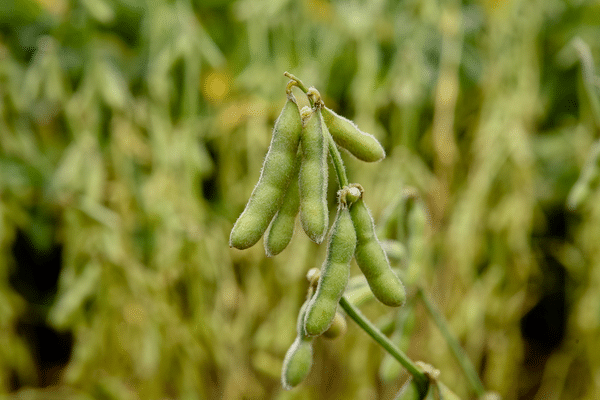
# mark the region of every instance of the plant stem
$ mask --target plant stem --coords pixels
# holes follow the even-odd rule
[[[424,395],[428,387],[428,379],[424,373],[400,350],[370,321],[362,314],[360,310],[356,307],[343,295],[339,303],[349,317],[351,318],[370,336],[399,362],[413,377],[414,382],[419,389],[419,392]]]
[[[348,186],[349,182],[347,176],[345,172],[345,168],[338,149],[331,135],[328,131],[325,136],[328,141],[329,146],[329,150],[331,157],[337,176],[340,187]]]
[[[478,397],[482,397],[485,393],[485,389],[474,367],[456,339],[451,333],[444,318],[429,299],[422,288],[419,288],[417,293],[421,298],[427,310],[444,337],[449,346],[451,351],[458,362],[472,388]]]
[[[305,94],[308,92],[308,88],[305,86],[301,80],[292,74],[286,71],[285,73],[284,71],[284,75],[290,79],[295,81],[296,82],[296,86],[302,90]]]
[[[351,318],[370,336],[381,346],[395,358],[413,376],[413,380],[419,391],[422,396],[426,394],[429,383],[429,378],[369,320],[343,295],[339,303],[346,313]],[[346,174],[344,165],[338,149],[331,135],[327,132],[325,136],[328,142],[329,150],[340,187],[348,186],[349,182]],[[307,95],[308,89],[300,79],[286,71],[284,75],[295,82],[297,87]],[[312,108],[315,104],[311,96],[307,96]]]

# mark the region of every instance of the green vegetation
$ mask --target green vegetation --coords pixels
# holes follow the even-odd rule
[[[503,399],[595,399],[600,395],[598,337],[600,333],[600,144],[600,4],[584,0],[377,1],[135,0],[0,0],[0,397],[42,399],[241,399],[394,398],[410,376],[395,362],[406,354],[422,372],[405,385],[405,395],[419,390],[424,375],[437,393],[455,392],[460,399],[480,398],[484,389],[499,393]],[[259,178],[276,119],[285,103],[286,70],[318,88],[326,106],[381,142],[386,158],[367,164],[342,151],[341,157],[352,182],[360,182],[392,268],[406,285],[406,305],[391,309],[375,301],[355,262],[340,309],[365,325],[349,321],[346,333],[333,341],[311,340],[312,369],[302,384],[288,392],[281,387],[281,372],[286,352],[296,336],[295,322],[307,292],[306,271],[323,263],[326,248],[311,242],[296,220],[296,235],[289,243],[276,243],[277,257],[268,258],[260,244],[241,251],[229,247],[229,234]],[[327,204],[332,211],[341,174],[337,162],[328,178]],[[378,159],[379,148],[357,158]],[[297,97],[300,109],[310,101]]]

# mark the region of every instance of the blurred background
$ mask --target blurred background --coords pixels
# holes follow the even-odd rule
[[[305,384],[286,392],[279,383],[282,360],[295,335],[295,318],[307,291],[306,271],[321,264],[325,251],[298,229],[289,247],[275,258],[266,258],[261,242],[245,252],[228,248],[228,234],[258,178],[274,122],[285,101],[286,70],[318,88],[329,106],[381,140],[389,157],[370,165],[343,154],[350,181],[361,183],[376,222],[384,223],[405,187],[417,188],[427,208],[428,225],[416,254],[394,263],[405,275],[409,304],[399,311],[368,301],[361,309],[415,360],[422,360],[441,370],[440,379],[463,399],[476,398],[443,338],[415,293],[421,287],[438,307],[487,388],[507,399],[596,399],[600,397],[600,151],[597,141],[600,130],[600,2],[580,0],[357,0],[345,1],[307,0],[1,0],[0,5],[0,398],[19,399],[392,399],[408,376],[351,320],[347,334],[333,341],[315,340],[315,363]],[[337,181],[330,177],[330,203],[332,211]],[[296,91],[300,104],[307,104],[304,94]],[[391,237],[409,246],[410,238]]]

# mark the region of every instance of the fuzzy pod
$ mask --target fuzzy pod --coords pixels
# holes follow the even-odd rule
[[[296,158],[296,162],[292,178],[280,208],[271,222],[265,234],[264,245],[266,254],[269,258],[282,252],[290,242],[293,236],[296,218],[299,211],[299,197],[298,176],[301,158],[299,154]]]
[[[327,107],[323,107],[322,113],[324,121],[335,142],[341,147],[347,150],[358,159],[367,162],[374,162],[382,160],[386,156],[385,151],[377,139],[373,135],[363,132],[357,127],[355,123],[336,113]]]
[[[372,217],[362,198],[350,205],[350,214],[356,231],[357,241],[355,256],[357,263],[365,277],[375,297],[384,304],[391,306],[400,306],[406,301],[406,294],[404,286],[398,277],[391,268],[387,257],[375,233],[375,229]]]
[[[356,233],[348,209],[340,204],[334,223],[331,227],[325,261],[322,267],[316,292],[310,301],[306,313],[305,328],[307,335],[316,336],[323,334],[331,325],[336,314],[338,303],[348,283],[350,270],[350,264],[356,245]]]
[[[326,233],[328,225],[327,189],[328,177],[328,166],[327,162],[328,148],[325,138],[326,138],[325,126],[322,120],[321,109],[318,105],[307,118],[301,132],[300,139],[302,154],[302,160],[299,175],[300,217],[303,229],[312,241],[321,243]]]
[[[284,359],[281,378],[283,387],[289,390],[301,383],[309,373],[312,366],[313,359],[312,338],[305,334],[304,325],[304,321],[308,304],[308,299],[302,306],[299,313],[297,321],[297,335],[295,340],[288,350]]]
[[[276,213],[280,207],[293,173],[302,127],[300,113],[294,96],[289,94],[288,99],[274,126],[271,143],[264,161],[260,177],[244,210],[235,223],[230,235],[230,247],[245,249],[254,245],[264,233]]]

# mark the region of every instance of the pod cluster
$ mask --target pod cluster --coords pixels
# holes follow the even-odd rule
[[[382,160],[385,156],[385,151],[379,142],[371,135],[360,131],[355,124],[324,106],[319,93],[315,88],[307,89],[307,95],[311,101],[312,107],[305,107],[300,111],[296,100],[290,89],[297,83],[291,80],[287,88],[287,100],[274,126],[271,142],[263,164],[259,180],[252,192],[245,208],[235,223],[230,235],[229,245],[238,249],[247,249],[255,244],[265,235],[264,245],[267,256],[275,256],[285,249],[290,242],[294,232],[296,216],[300,213],[301,224],[308,237],[316,243],[321,243],[326,235],[329,223],[327,196],[329,142],[331,137],[340,146],[361,160],[370,162]]]
[[[298,336],[288,351],[285,360],[291,359],[289,354],[303,351],[308,358],[308,340],[322,335],[327,338],[337,337],[345,332],[346,326],[344,317],[338,308],[338,304],[348,285],[351,259],[355,258],[367,281],[375,297],[383,303],[390,306],[401,306],[405,301],[406,296],[404,287],[399,278],[391,268],[386,255],[376,235],[372,218],[362,199],[364,190],[356,183],[342,188],[338,193],[338,209],[333,223],[328,234],[326,257],[320,270],[311,269],[307,277],[311,283],[308,299],[302,307],[298,319]],[[283,370],[284,387],[289,388],[294,387],[287,380],[290,361],[286,361]]]
[[[327,196],[328,174],[328,154],[332,156],[339,182],[348,182],[336,145],[346,150],[355,157],[365,162],[374,162],[385,158],[385,151],[376,138],[362,131],[351,121],[337,114],[325,106],[316,88],[305,89],[300,81],[292,79],[286,88],[287,100],[275,124],[270,145],[257,183],[244,210],[235,223],[230,235],[230,246],[239,249],[251,248],[264,235],[264,246],[267,256],[275,256],[284,250],[292,239],[298,213],[303,230],[312,241],[320,243],[327,239],[326,257],[320,269],[311,270],[309,274],[310,287],[306,302],[301,307],[298,317],[296,338],[289,349],[283,362],[282,385],[289,389],[299,384],[309,373],[313,359],[312,342],[317,335],[333,339],[346,331],[345,317],[337,307],[348,285],[351,259],[355,259],[375,297],[387,306],[399,306],[405,302],[405,288],[390,266],[386,253],[377,237],[372,217],[363,200],[364,190],[359,184],[348,184],[338,191],[336,215],[330,229]],[[311,105],[299,109],[297,101],[291,92],[292,86],[297,86],[305,92]]]

